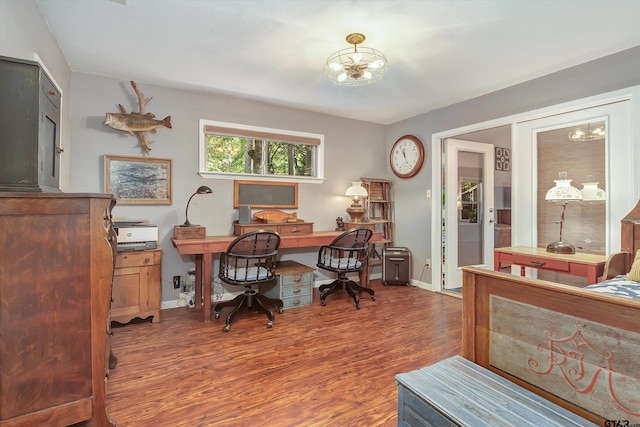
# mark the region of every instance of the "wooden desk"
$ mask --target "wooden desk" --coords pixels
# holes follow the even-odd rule
[[[224,252],[232,241],[239,236],[225,235],[223,236],[208,236],[203,239],[171,239],[174,246],[181,255],[195,255],[196,260],[195,289],[195,304],[196,308],[203,306],[203,315],[205,323],[210,321],[211,309],[212,254]],[[343,231],[322,231],[305,234],[299,234],[281,235],[280,249],[314,247],[330,244]],[[361,283],[367,283],[368,268],[363,268],[360,274]],[[382,237],[382,233],[378,232],[373,234],[371,242],[379,241]]]
[[[596,283],[599,277],[603,275],[606,261],[606,256],[602,255],[583,253],[567,254],[557,254],[547,252],[544,248],[524,247],[503,247],[494,249],[494,270],[499,272],[502,264],[521,266],[521,276],[525,276],[525,268],[529,267],[544,270],[558,272],[587,278],[588,284]]]

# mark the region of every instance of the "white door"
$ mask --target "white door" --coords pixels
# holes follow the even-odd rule
[[[449,138],[444,141],[445,149],[444,167],[445,199],[442,218],[444,218],[442,242],[444,255],[442,269],[444,273],[442,285],[443,289],[456,289],[462,286],[462,267],[469,266],[492,269],[493,265],[494,231],[494,146],[490,144],[459,140]]]

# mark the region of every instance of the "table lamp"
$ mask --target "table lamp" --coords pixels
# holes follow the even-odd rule
[[[558,180],[553,181],[557,184],[546,192],[545,200],[558,204],[560,207],[560,229],[559,240],[548,244],[546,250],[552,253],[571,254],[575,254],[575,247],[570,244],[563,241],[563,229],[564,217],[567,204],[582,201],[583,197],[580,190],[570,185],[572,180],[567,178],[567,172],[560,172]]]
[[[206,230],[203,226],[191,224],[188,218],[188,211],[190,203],[193,197],[198,194],[212,194],[213,191],[210,187],[202,185],[189,197],[185,210],[185,215],[186,219],[183,225],[174,226],[174,238],[181,239],[191,239],[204,238],[206,235]]]
[[[363,222],[363,218],[365,213],[365,210],[360,203],[360,199],[368,196],[368,192],[365,188],[361,186],[361,182],[352,182],[350,187],[345,191],[345,196],[353,198],[353,203],[346,210],[350,217],[352,222]]]
[[[599,182],[586,182],[582,183],[583,187],[580,191],[582,195],[584,203],[593,204],[600,204],[606,202],[606,193],[604,190],[599,188]],[[588,178],[592,178],[589,175]]]

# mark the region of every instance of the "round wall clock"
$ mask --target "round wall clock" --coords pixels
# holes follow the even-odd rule
[[[417,137],[410,135],[406,135],[399,138],[394,144],[390,153],[390,162],[391,168],[395,175],[401,178],[410,178],[419,172],[424,162],[424,148],[422,143]]]

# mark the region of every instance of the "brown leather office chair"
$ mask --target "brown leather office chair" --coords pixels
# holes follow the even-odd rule
[[[360,306],[358,293],[363,291],[369,294],[371,299],[375,301],[374,291],[355,282],[347,277],[348,273],[360,272],[367,267],[368,247],[368,243],[373,233],[369,228],[360,227],[355,229],[344,232],[339,236],[329,245],[322,246],[319,251],[317,265],[319,268],[337,273],[338,277],[333,283],[319,286],[321,305],[326,305],[325,301],[327,296],[339,290],[344,290],[349,293],[353,299],[358,310]]]
[[[241,312],[243,308],[256,310],[265,314],[269,319],[267,327],[272,328],[274,316],[269,307],[277,307],[279,312],[282,313],[284,303],[278,299],[273,299],[257,293],[252,287],[263,283],[270,283],[277,280],[275,273],[277,251],[280,244],[280,236],[273,231],[259,230],[244,234],[231,242],[226,252],[221,253],[218,277],[227,284],[245,287],[244,293],[229,301],[219,302],[215,304],[213,312],[215,318],[219,318],[221,309],[228,307],[234,308],[227,316],[224,331],[228,332],[233,321]]]

